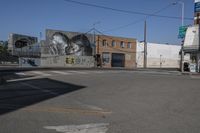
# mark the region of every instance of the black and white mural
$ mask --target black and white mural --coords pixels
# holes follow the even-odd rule
[[[21,49],[21,48],[29,46],[37,43],[38,40],[37,37],[27,36],[28,35],[14,34],[10,34],[9,39],[9,47],[12,47],[14,49]]]
[[[80,34],[82,33],[67,32],[52,30],[47,30],[46,33],[46,39],[47,46],[45,51],[52,55],[62,55],[60,56],[67,55],[85,56],[92,56],[92,49],[91,42],[92,36],[90,35]]]

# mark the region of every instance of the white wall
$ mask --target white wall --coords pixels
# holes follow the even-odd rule
[[[147,43],[147,67],[152,68],[179,68],[179,60],[180,62],[179,52],[181,48],[181,46],[175,45],[165,44]],[[137,67],[143,67],[144,52],[144,43],[137,42],[137,53],[136,57]]]

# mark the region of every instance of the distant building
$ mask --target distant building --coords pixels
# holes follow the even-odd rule
[[[184,56],[183,60],[184,66],[190,67],[191,64],[193,73],[194,72],[200,72],[200,42],[199,35],[200,13],[200,0],[194,0],[194,24],[193,26],[189,26],[187,29],[184,41],[183,48]]]
[[[98,35],[96,38],[96,50],[97,56],[99,56],[101,60],[100,59],[101,66],[106,68],[117,67],[132,68],[136,68],[136,39],[130,38],[116,37],[112,36]]]
[[[184,62],[186,62],[190,64],[194,64],[196,67],[196,71],[199,71],[200,69],[200,53],[199,36],[199,25],[194,25],[189,27],[188,26],[184,42],[183,49],[183,50],[185,54],[184,58]]]
[[[109,68],[113,67],[136,68],[136,39],[117,37],[101,35],[97,35],[94,38],[93,34],[85,33],[74,32],[55,30],[48,29],[46,32],[46,39],[38,43],[36,42],[36,38],[23,35],[13,34],[10,35],[9,44],[9,48],[12,52],[12,54],[20,57],[20,65],[25,66],[40,66],[49,67],[53,66],[62,67],[94,67],[96,66]]]
[[[181,46],[168,44],[163,44],[151,43],[147,43],[147,67],[150,68],[179,68],[180,66],[180,57],[179,53],[181,49]],[[142,42],[143,43],[138,42],[137,45],[137,55],[136,59],[137,65],[138,68],[142,68],[144,63],[144,43]]]

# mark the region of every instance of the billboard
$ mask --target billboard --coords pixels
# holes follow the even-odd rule
[[[15,55],[15,53],[21,51],[21,49],[28,46],[32,46],[32,45],[37,43],[38,40],[37,37],[27,36],[28,35],[14,34],[10,34],[9,39],[8,49],[12,51],[11,52]]]
[[[195,0],[194,11],[195,13],[200,12],[200,0]]]
[[[92,56],[93,49],[92,44],[93,46],[93,37],[91,34],[87,34],[74,32],[70,32],[54,30],[46,30],[46,42],[42,45],[43,50],[41,50],[46,52],[42,54],[47,54],[59,56],[67,55],[86,56]]]

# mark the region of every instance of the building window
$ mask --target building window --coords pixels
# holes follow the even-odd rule
[[[107,42],[108,41],[104,40],[103,39],[102,46],[107,47]]]
[[[116,43],[113,39],[112,43],[112,47],[115,47],[116,45]]]
[[[131,48],[131,44],[132,43],[128,42],[127,48]]]
[[[122,40],[120,43],[120,47],[123,48],[125,47],[125,44]]]
[[[102,56],[103,63],[108,64],[110,61],[110,53],[108,52],[104,52],[103,51]]]

